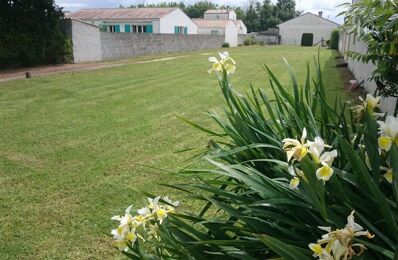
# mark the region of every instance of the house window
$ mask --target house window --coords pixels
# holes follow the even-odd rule
[[[108,30],[109,28],[109,32],[116,32],[116,26],[114,25],[109,25]]]
[[[218,30],[211,30],[211,35],[218,35]]]
[[[175,26],[175,34],[179,35],[188,34],[188,27],[180,26]]]
[[[108,25],[107,29],[108,29],[109,32],[120,32],[120,25],[116,24],[117,25]]]
[[[130,30],[134,33],[145,33],[149,32],[148,30],[148,26],[144,25],[132,25],[132,30]]]

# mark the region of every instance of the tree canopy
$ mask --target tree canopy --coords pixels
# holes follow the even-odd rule
[[[56,6],[53,0],[9,0],[0,2],[0,68],[8,68],[44,64],[59,63],[64,61],[66,38],[63,26],[63,14],[62,9]]]

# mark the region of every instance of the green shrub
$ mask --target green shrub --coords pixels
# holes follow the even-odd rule
[[[325,42],[328,47],[330,47],[330,40],[326,40]]]
[[[303,33],[301,41],[301,46],[312,46],[313,44],[313,34],[311,33]]]
[[[246,46],[255,45],[256,43],[256,42],[255,38],[251,36],[252,37],[249,37],[245,38],[243,44]]]
[[[181,172],[187,175],[191,174],[195,179],[179,185],[169,185],[205,203],[203,211],[184,213],[168,199],[169,213],[155,203],[139,211],[136,216],[126,216],[128,224],[120,224],[121,235],[114,236],[118,243],[125,243],[129,248],[124,254],[134,259],[309,259],[314,254],[321,259],[396,259],[398,238],[398,177],[398,118],[381,116],[376,113],[380,98],[369,95],[355,109],[356,116],[337,98],[333,107],[326,102],[326,87],[323,82],[320,64],[316,63],[313,81],[309,69],[301,89],[293,73],[291,87],[282,85],[269,68],[265,66],[270,79],[271,96],[264,90],[251,88],[250,95],[241,95],[232,88],[228,76],[235,71],[235,61],[228,57],[228,53],[220,53],[221,61],[211,58],[213,65],[210,71],[217,74],[221,91],[225,99],[225,117],[212,112],[208,115],[218,124],[218,131],[182,119],[210,136],[211,140],[204,157],[213,166],[202,169],[186,169]],[[134,229],[148,223],[152,227],[142,235]],[[137,238],[151,234],[151,241]],[[128,232],[133,232],[135,236],[127,237]]]
[[[67,38],[65,41],[64,46],[64,63],[73,63],[73,44],[71,39]]]
[[[44,64],[62,63],[65,57],[64,48],[66,37],[64,15],[61,8],[55,5],[54,1],[3,1],[0,7],[0,69],[6,69],[20,67],[27,67]]]
[[[339,37],[339,32],[338,30],[334,30],[331,35],[330,44],[331,49],[338,49]]]
[[[227,42],[226,42],[222,44],[222,47],[227,48],[231,47],[229,46],[231,45]]]

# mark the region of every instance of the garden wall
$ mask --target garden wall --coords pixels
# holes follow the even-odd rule
[[[207,35],[191,34],[185,35],[163,34],[144,34],[118,33],[100,32],[98,27],[89,23],[72,19],[70,25],[71,25],[70,34],[72,39],[73,45],[74,62],[81,62],[107,60],[118,59],[144,55],[172,52],[182,52],[214,48],[220,48],[224,42],[224,35]]]
[[[215,36],[209,35],[200,35],[196,34],[186,35],[162,34],[137,34],[100,32],[102,59],[106,60],[115,59],[145,55],[169,52],[181,52],[215,48],[220,48],[224,41],[224,35],[219,35]]]
[[[375,67],[372,63],[364,63],[354,60],[346,55],[344,57],[347,63],[349,68],[355,77],[359,82],[364,81],[364,87],[369,93],[373,94],[376,89],[376,85],[374,81],[369,80],[373,71],[374,71]],[[339,51],[344,54],[348,51],[352,51],[362,53],[364,53],[368,50],[365,44],[362,40],[358,40],[354,34],[350,34],[342,32],[339,39]],[[385,112],[392,114],[394,111],[397,100],[398,99],[390,97],[388,98],[383,98],[381,105],[381,109]]]

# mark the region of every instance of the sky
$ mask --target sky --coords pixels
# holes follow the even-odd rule
[[[113,8],[118,7],[121,5],[128,6],[132,4],[152,3],[165,2],[183,2],[186,4],[192,4],[200,0],[197,0],[127,0],[55,0],[56,4],[62,7],[67,11],[76,11],[83,8]],[[311,12],[316,14],[320,11],[323,11],[323,17],[324,17],[341,24],[343,21],[343,17],[336,17],[337,15],[342,9],[337,7],[339,5],[343,3],[348,2],[348,0],[296,0],[296,8],[305,12]],[[225,5],[247,7],[249,0],[214,0],[210,2],[212,2],[221,5]],[[276,2],[276,0],[272,0],[272,2]]]

